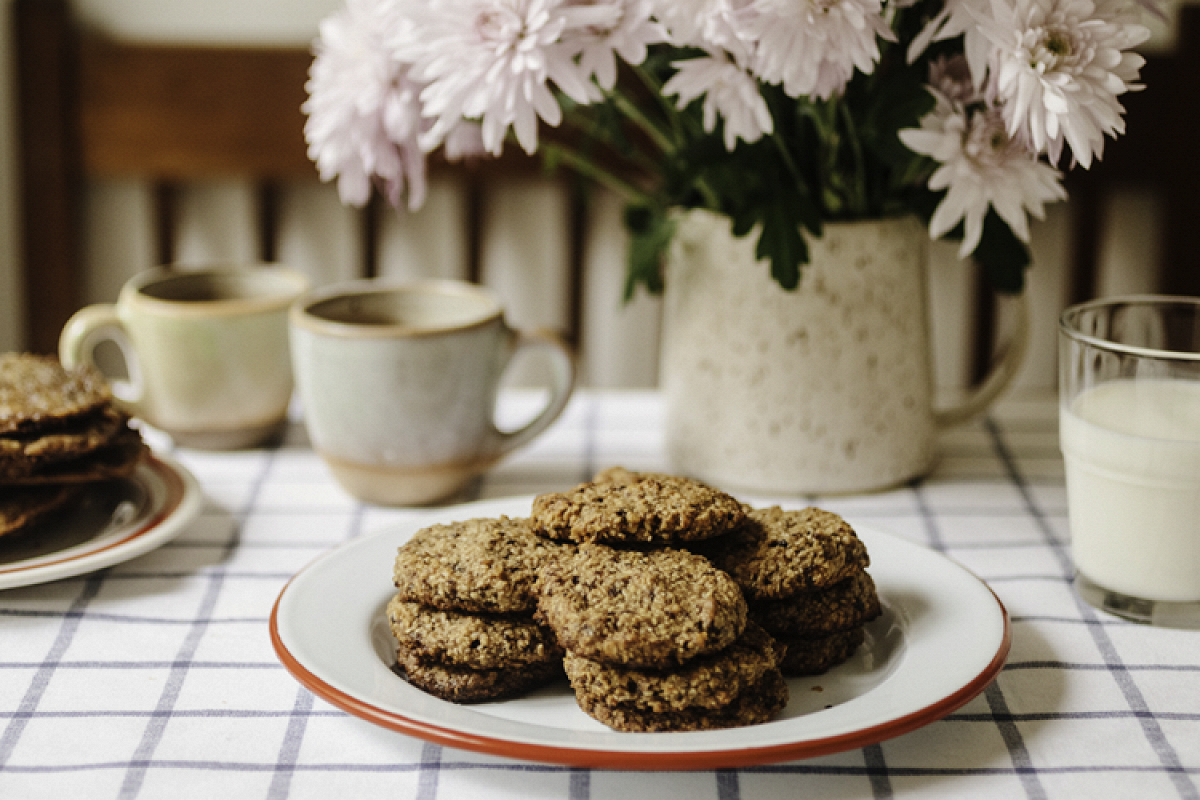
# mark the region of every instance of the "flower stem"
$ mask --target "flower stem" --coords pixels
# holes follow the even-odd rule
[[[854,178],[850,196],[848,200],[853,213],[860,216],[866,213],[866,181],[864,156],[862,146],[854,119],[848,104],[844,102],[838,102],[838,111],[844,126],[853,161],[853,172]]]
[[[638,126],[654,143],[665,154],[675,154],[676,146],[639,108],[620,92],[613,91],[611,96],[618,110]]]
[[[543,143],[543,148],[549,158],[559,160],[580,175],[602,185],[616,193],[627,203],[635,203],[649,206],[653,201],[652,196],[597,165],[593,161],[569,147],[556,143]]]

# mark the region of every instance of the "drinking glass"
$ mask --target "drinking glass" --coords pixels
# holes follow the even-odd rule
[[[1200,299],[1164,296],[1126,296],[1096,300],[1067,308],[1060,317],[1059,353],[1060,441],[1065,461],[1071,546],[1076,569],[1075,589],[1089,604],[1127,619],[1169,627],[1200,628]]]

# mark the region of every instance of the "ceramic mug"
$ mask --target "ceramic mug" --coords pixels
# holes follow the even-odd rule
[[[294,304],[290,314],[292,354],[300,399],[311,442],[338,481],[350,493],[363,501],[384,505],[422,505],[449,498],[515,448],[533,439],[558,417],[571,395],[575,378],[574,360],[568,348],[551,332],[513,330],[505,321],[500,301],[484,287],[457,281],[424,281],[401,284],[367,280],[332,286],[316,291]],[[516,431],[502,431],[494,424],[494,411],[502,377],[513,356],[522,351],[542,352],[551,366],[550,398],[542,412]]]
[[[95,304],[78,311],[66,324],[59,339],[60,361],[69,368],[82,362],[97,363],[96,348],[106,341],[118,346],[128,376],[108,375],[116,402],[123,410],[170,434],[178,445],[208,449],[238,449],[260,445],[277,437],[284,428],[293,385],[288,343],[287,311],[292,302],[306,292],[310,284],[303,274],[277,264],[215,266],[201,269],[154,268],[135,275],[123,286],[116,304]]]

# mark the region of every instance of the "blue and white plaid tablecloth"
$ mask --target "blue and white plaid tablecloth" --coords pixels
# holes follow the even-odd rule
[[[1095,612],[1073,594],[1062,469],[1053,399],[1008,399],[986,420],[946,434],[937,471],[916,485],[879,494],[816,499],[824,507],[943,552],[987,581],[1013,616],[1013,647],[1005,670],[980,696],[942,721],[878,745],[827,757],[746,769],[667,773],[590,770],[506,760],[437,746],[374,726],[312,697],[281,667],[268,638],[268,613],[286,581],[315,557],[343,542],[425,512],[363,507],[336,486],[297,425],[279,449],[223,454],[178,450],[170,453],[197,477],[205,494],[205,511],[176,539],[150,554],[93,574],[43,585],[0,591],[0,798],[419,798],[423,800],[567,798],[571,800],[950,797],[955,798],[1200,798],[1200,633],[1135,626]],[[472,493],[485,499],[565,489],[607,465],[664,470],[660,405],[654,393],[579,393],[553,429],[481,480]],[[518,418],[535,399],[518,394],[507,397],[506,412]]]

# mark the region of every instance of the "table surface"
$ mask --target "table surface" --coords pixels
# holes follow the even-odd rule
[[[1004,670],[979,696],[941,721],[876,745],[819,758],[732,770],[644,773],[587,769],[514,761],[435,745],[375,726],[314,698],[279,664],[268,637],[268,615],[286,581],[315,557],[348,540],[430,512],[363,506],[337,487],[295,423],[279,448],[229,453],[171,450],[169,441],[148,432],[151,443],[187,467],[204,489],[204,511],[176,539],[146,555],[90,575],[0,592],[0,797],[255,798],[398,797],[421,798],[713,799],[823,797],[1083,797],[1200,798],[1200,633],[1136,626],[1092,610],[1074,594],[1055,403],[1044,398],[1006,398],[988,418],[943,434],[940,462],[928,478],[897,490],[858,496],[807,498],[825,508],[948,555],[985,580],[1009,609],[1013,647]],[[497,498],[566,489],[608,465],[664,471],[660,400],[653,392],[579,392],[553,428],[471,487],[473,498]],[[535,398],[516,392],[505,397],[502,412],[513,420],[528,412]]]

